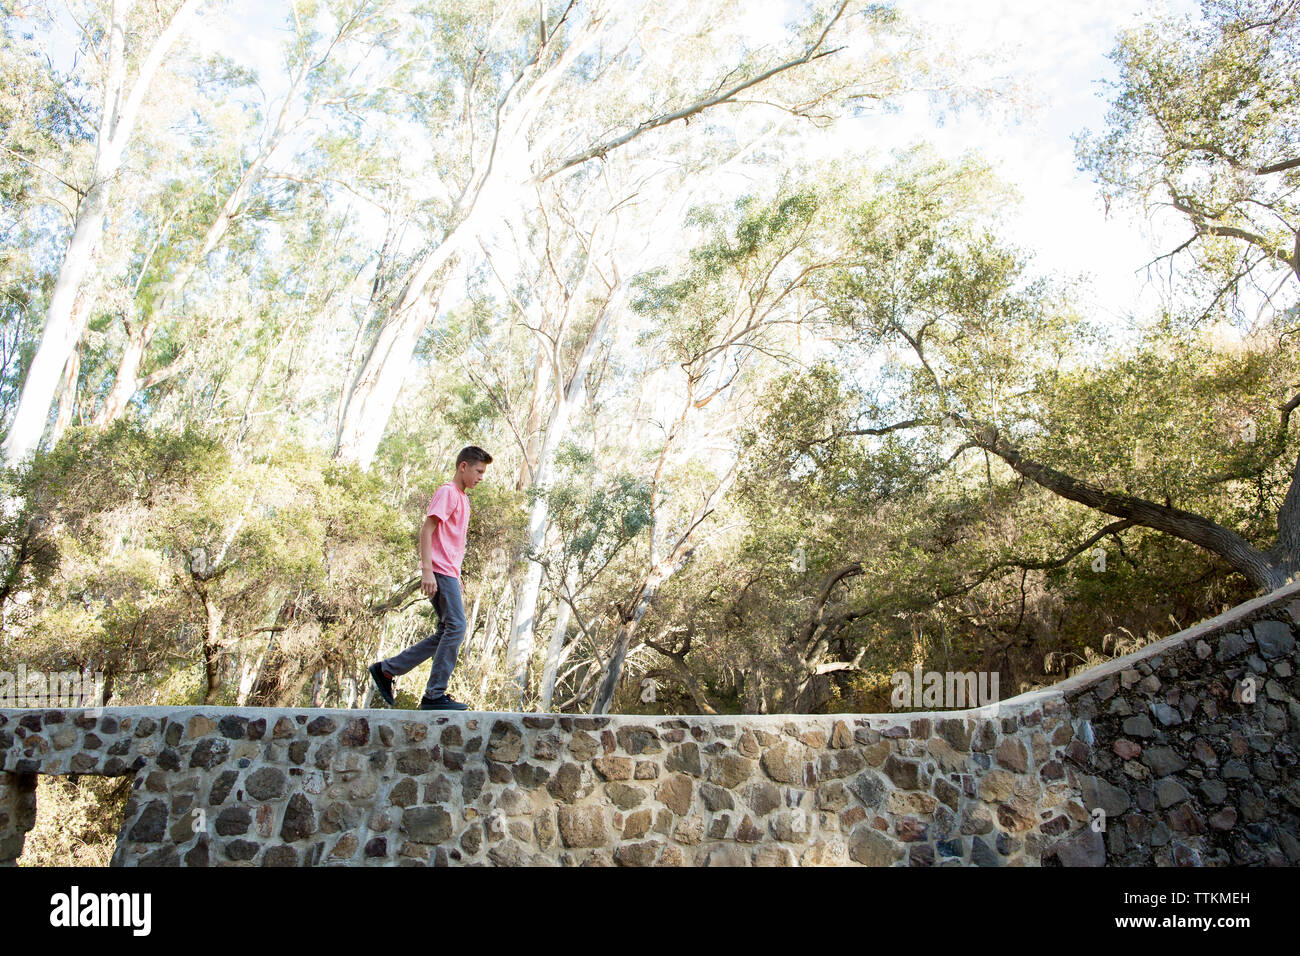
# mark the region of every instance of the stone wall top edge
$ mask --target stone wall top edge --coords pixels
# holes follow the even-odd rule
[[[1157,656],[1223,629],[1252,616],[1261,610],[1284,602],[1300,595],[1300,579],[1182,630],[1143,647],[1131,653],[1104,663],[1045,688],[1033,690],[1001,702],[1004,707],[1032,706],[1033,702],[1044,697],[1073,697],[1108,677],[1131,668],[1138,662]]]
[[[629,724],[650,724],[683,720],[715,724],[744,723],[751,724],[822,723],[829,721],[867,719],[878,724],[893,724],[956,718],[994,718],[1004,715],[1012,702],[1005,701],[979,708],[935,711],[808,714],[660,714],[656,715],[624,714],[591,715],[544,712],[462,711],[443,712],[394,709],[269,708],[208,705],[160,706],[132,706],[93,708],[0,708],[0,715],[13,719],[36,713],[60,712],[66,714],[91,712],[119,717],[146,717],[180,719],[196,715],[220,716],[231,715],[276,719],[282,716],[311,718],[315,717],[420,720],[514,719],[543,717],[580,719],[598,717]],[[1028,700],[1029,695],[1021,695],[1015,708],[1038,706],[1045,700],[1061,696],[1050,688]]]

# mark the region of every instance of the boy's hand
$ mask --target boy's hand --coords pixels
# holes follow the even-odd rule
[[[422,593],[427,596],[432,597],[437,593],[437,582],[434,576],[426,572],[422,577],[421,588]]]

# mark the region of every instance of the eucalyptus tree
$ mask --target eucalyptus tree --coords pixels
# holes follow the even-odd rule
[[[877,5],[818,4],[774,47],[746,39],[744,31],[755,26],[749,5],[652,2],[633,4],[580,4],[575,1],[537,6],[520,2],[468,8],[463,4],[435,4],[414,13],[411,31],[431,53],[404,73],[401,86],[416,105],[413,119],[426,131],[435,155],[432,191],[436,209],[418,251],[392,279],[392,296],[374,308],[366,323],[373,326],[364,357],[346,388],[335,455],[369,466],[422,333],[432,320],[449,265],[474,251],[474,239],[521,204],[520,191],[559,177],[576,175],[616,154],[631,154],[646,162],[709,163],[710,143],[751,135],[739,118],[751,111],[779,114],[768,126],[784,127],[793,116],[824,121],[851,105],[888,97],[913,81],[914,44],[883,42],[900,34],[896,13]]]
[[[772,207],[748,200],[740,211],[697,211],[693,227],[707,237],[669,291],[662,271],[641,274],[633,286],[621,277],[619,263],[644,261],[645,236],[652,233],[661,202],[639,181],[614,189],[612,173],[624,167],[615,160],[584,199],[597,198],[590,226],[582,230],[562,204],[540,207],[540,250],[524,294],[509,296],[520,321],[537,336],[544,369],[534,379],[527,420],[514,428],[521,455],[521,483],[531,491],[525,563],[517,588],[507,663],[517,705],[522,707],[533,650],[543,572],[555,598],[556,618],[543,672],[541,698],[550,699],[568,619],[579,598],[606,570],[607,560],[587,579],[578,570],[545,570],[563,559],[553,557],[567,530],[553,527],[551,506],[560,489],[552,489],[556,455],[572,429],[580,429],[582,446],[601,463],[621,469],[648,453],[658,463],[644,479],[651,511],[658,521],[650,546],[651,569],[635,571],[645,602],[632,602],[628,620],[640,620],[663,582],[672,576],[701,525],[724,495],[733,471],[724,466],[724,481],[705,494],[707,505],[685,529],[675,528],[676,506],[665,508],[679,457],[697,454],[702,433],[694,420],[771,346],[775,327],[795,320],[795,299],[812,270],[825,264],[811,261],[812,233],[828,224],[810,225],[818,205],[811,190],[786,189]],[[635,408],[617,394],[626,390],[659,407],[671,395],[672,419],[663,435],[648,438],[652,450],[646,453],[644,430],[626,422],[652,414],[638,399]],[[624,424],[603,433],[592,415],[595,406],[614,405]],[[613,301],[638,296],[629,320],[612,329]],[[622,370],[592,381],[592,365],[603,350],[602,369],[615,357]],[[619,216],[633,218],[631,243],[615,241]],[[620,619],[618,627],[628,639],[636,625]],[[686,372],[684,383],[672,381],[678,365]],[[709,330],[690,329],[693,322],[710,323]],[[548,529],[558,532],[556,544],[548,544]],[[543,422],[537,412],[547,404],[551,409]],[[616,651],[625,656],[629,647],[616,641]],[[723,221],[738,231],[728,237]],[[536,436],[531,450],[524,436]]]
[[[84,330],[86,313],[73,307],[100,242],[115,183],[135,131],[136,124],[164,61],[191,23],[201,4],[194,0],[143,9],[126,0],[114,0],[108,10],[86,9],[85,54],[95,61],[99,91],[99,109],[93,165],[78,185],[74,224],[49,303],[39,345],[27,372],[19,402],[1,451],[6,462],[13,464],[28,456],[39,444],[59,380]]]
[[[706,207],[695,212],[706,238],[682,262],[638,276],[634,311],[648,321],[643,343],[655,351],[663,374],[650,414],[659,430],[647,458],[648,520],[644,558],[639,551],[628,589],[616,605],[615,635],[592,704],[592,713],[608,712],[639,626],[665,584],[687,565],[709,532],[709,522],[735,481],[738,463],[738,436],[744,421],[756,413],[754,399],[775,366],[796,360],[789,348],[793,329],[824,316],[820,301],[806,294],[817,276],[841,263],[844,249],[838,211],[843,184],[834,174],[808,183],[795,174],[769,197],[745,197],[731,210]]]
[[[134,319],[125,322],[125,342],[109,388],[92,421],[101,429],[121,415],[134,394],[187,368],[193,357],[186,349],[146,375],[141,372],[152,340],[163,323],[175,323],[187,285],[238,224],[247,229],[260,219],[286,214],[285,186],[311,176],[296,153],[313,153],[312,140],[329,136],[327,123],[338,109],[360,109],[370,83],[383,82],[383,75],[357,69],[393,28],[389,3],[372,0],[343,0],[334,3],[290,4],[286,15],[288,36],[282,53],[285,73],[276,102],[242,107],[250,122],[230,135],[223,113],[238,101],[238,86],[254,83],[258,78],[232,67],[229,98],[215,107],[213,118],[203,118],[206,136],[190,131],[196,145],[203,138],[212,140],[209,157],[190,156],[182,171],[160,171],[168,179],[180,175],[203,180],[171,197],[171,208],[148,242],[136,285]],[[315,209],[303,208],[300,216],[320,215]]]
[[[554,476],[556,455],[576,426],[582,407],[599,385],[589,380],[599,350],[606,348],[611,323],[626,311],[629,287],[623,271],[644,260],[654,241],[655,216],[662,211],[664,183],[654,192],[644,178],[625,181],[629,170],[614,159],[577,196],[561,196],[557,184],[541,187],[528,237],[535,249],[517,243],[511,253],[519,267],[513,273],[521,284],[517,294],[497,264],[502,255],[484,250],[518,321],[536,338],[534,372],[524,420],[512,424],[521,460],[516,488],[530,492],[525,562],[517,581],[506,659],[518,700],[522,703],[534,642],[535,616],[544,568],[537,558],[544,549],[551,524],[549,491]],[[559,614],[564,617],[568,605],[561,601]]]
[[[563,277],[553,273],[552,296],[544,296],[536,289],[532,298],[536,334],[546,340],[538,344],[538,356],[544,357],[545,371],[536,377],[530,419],[524,426],[534,443],[534,458],[531,462],[525,446],[523,467],[529,470],[527,486],[534,492],[530,502],[527,547],[531,556],[542,550],[550,523],[548,494],[557,450],[566,437],[586,394],[588,373],[610,323],[627,297],[616,257],[601,257],[600,219],[590,235],[586,236],[576,274]],[[542,575],[541,563],[529,559],[517,588],[506,659],[520,700],[524,692],[528,663],[533,649],[534,617]],[[591,310],[595,314],[569,347],[572,357],[561,352],[576,312]],[[534,413],[549,404],[550,410],[545,422],[531,420]],[[597,278],[590,289],[584,287],[593,271]],[[538,394],[551,398],[549,402],[538,401]],[[617,223],[617,214],[607,217]]]
[[[811,98],[781,119],[749,129],[731,119],[725,148],[692,141],[684,134],[672,143],[671,161],[658,153],[634,152],[630,147],[634,134],[617,140],[618,151],[601,153],[601,167],[593,171],[580,162],[564,177],[564,164],[531,176],[538,201],[525,203],[522,194],[515,205],[537,210],[542,225],[531,227],[532,243],[546,244],[545,254],[508,249],[505,258],[522,255],[534,259],[529,274],[520,279],[534,291],[526,304],[514,297],[514,312],[537,337],[532,394],[526,420],[515,424],[523,458],[515,487],[534,490],[530,507],[528,552],[540,550],[548,532],[545,489],[553,454],[567,435],[575,406],[582,397],[586,371],[610,319],[624,307],[614,303],[599,310],[600,321],[585,324],[576,343],[561,350],[567,324],[582,295],[575,290],[592,273],[592,263],[607,255],[597,243],[611,243],[614,230],[589,230],[576,210],[592,205],[594,193],[608,211],[619,211],[626,229],[656,241],[679,224],[688,200],[710,185],[715,199],[721,170],[736,169],[766,177],[772,175],[769,167],[744,163],[758,147],[783,149],[778,137],[789,118],[808,113],[826,94],[815,89]],[[535,616],[542,574],[539,563],[529,560],[517,578],[508,660],[517,693],[522,697],[536,623]],[[884,59],[843,67],[831,76],[840,84],[833,92],[847,99],[852,97],[852,84],[874,74],[873,96],[887,96],[907,81],[899,60]],[[639,107],[624,85],[648,67],[634,60],[631,75],[609,74],[627,109]],[[813,47],[805,48],[806,63],[790,56],[758,80],[776,86],[776,76],[818,58]],[[580,240],[575,276],[562,279],[555,268],[568,269],[566,253],[552,250],[551,245],[573,244],[575,229]],[[685,106],[679,118],[689,120],[691,113],[722,105],[726,96]],[[816,36],[816,44],[827,44],[827,32],[846,11],[842,5]],[[595,272],[607,286],[620,263],[612,258]],[[650,244],[622,263],[621,273],[626,275],[631,261],[644,262]],[[816,106],[828,119],[840,106],[826,101]],[[556,286],[547,296],[537,289],[537,275]],[[665,52],[646,47],[644,59],[662,59]],[[710,14],[707,25],[723,30],[728,25]],[[533,170],[542,154],[529,154]],[[614,188],[606,182],[611,173],[620,185]],[[887,17],[878,18],[880,27],[893,22]],[[510,269],[492,264],[498,275]],[[779,88],[768,95],[791,95]],[[647,18],[657,11],[647,6]],[[507,290],[511,280],[501,276]]]
[[[93,145],[93,125],[87,121],[83,90],[51,67],[31,21],[8,13],[0,18],[0,131],[0,295],[0,422],[7,423],[21,392],[22,375],[39,339],[42,306],[53,278],[46,279],[52,266],[41,253],[57,241],[55,235],[75,212],[63,201],[74,194],[67,184],[76,165],[89,162],[88,145]]]
[[[590,602],[583,597],[600,581],[649,523],[649,487],[643,480],[627,472],[602,475],[595,454],[568,442],[556,455],[557,480],[547,491],[548,511],[556,532],[554,545],[536,556],[556,597],[556,613],[543,664],[537,707],[542,712],[550,710],[558,681],[578,671],[590,676],[599,659],[596,646],[600,638],[595,621],[588,622]],[[580,648],[591,650],[564,674],[559,671]],[[570,642],[568,631],[571,622],[577,626],[577,636]],[[580,687],[573,697],[584,696]]]

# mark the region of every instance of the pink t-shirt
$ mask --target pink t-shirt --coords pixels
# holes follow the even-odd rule
[[[430,556],[432,569],[437,573],[458,578],[465,550],[470,509],[468,497],[453,482],[446,482],[437,489],[428,506],[427,515],[438,518],[432,537]]]

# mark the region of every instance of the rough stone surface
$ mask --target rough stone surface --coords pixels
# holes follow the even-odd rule
[[[605,825],[603,808],[597,805],[579,807],[561,806],[558,812],[558,827],[565,846],[575,848],[604,846],[608,840],[608,833]]]

